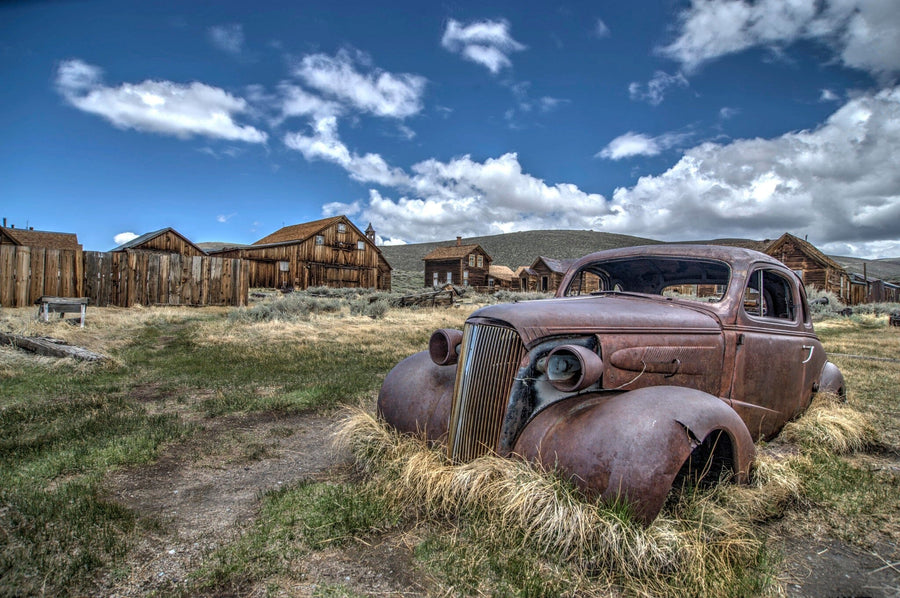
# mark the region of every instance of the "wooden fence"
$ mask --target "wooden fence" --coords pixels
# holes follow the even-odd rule
[[[84,252],[84,295],[89,297],[92,305],[130,307],[136,305],[190,305],[195,306],[218,305],[246,305],[248,294],[248,272],[242,260],[207,256],[185,256],[178,254],[143,252],[112,253]]]
[[[30,307],[42,295],[66,297],[89,297],[90,305],[130,307],[136,305],[246,305],[248,296],[248,269],[241,259],[145,252],[111,253],[59,250],[0,244],[0,304],[4,307]]]
[[[83,259],[81,250],[64,250],[2,244],[0,248],[0,307],[18,307],[31,306],[42,295],[73,297],[81,296],[83,291]]]

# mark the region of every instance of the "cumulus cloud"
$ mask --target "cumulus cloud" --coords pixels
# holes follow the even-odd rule
[[[358,110],[379,116],[401,119],[417,114],[422,108],[422,99],[427,81],[424,77],[407,73],[393,74],[371,66],[369,58],[364,54],[358,53],[354,56],[348,51],[340,51],[334,56],[315,54],[304,56],[294,68],[294,74],[299,77],[309,86],[337,101],[349,105]]]
[[[512,66],[509,56],[512,52],[521,51],[527,47],[512,38],[509,32],[509,23],[504,20],[495,21],[489,20],[476,21],[465,26],[451,18],[448,22],[441,40],[441,45],[450,52],[457,53],[467,60],[477,63],[487,68],[493,75],[504,69]]]
[[[895,3],[881,0],[759,0],[752,2],[745,0],[693,0],[691,6],[680,14],[678,38],[659,50],[665,55],[679,62],[688,73],[693,72],[708,61],[757,46],[778,49],[804,39],[815,40],[828,46],[845,66],[863,70],[885,80],[896,76],[900,69],[900,14]]]
[[[249,125],[238,125],[233,118],[248,110],[247,102],[218,88],[195,82],[188,84],[149,80],[136,84],[125,83],[117,87],[105,86],[102,81],[102,70],[77,59],[63,62],[58,68],[56,81],[57,89],[69,104],[83,111],[101,116],[117,127],[187,138],[196,135],[252,143],[265,143],[267,134]]]
[[[285,146],[301,152],[308,161],[322,160],[336,164],[344,168],[353,179],[365,183],[374,183],[389,186],[404,184],[408,178],[401,169],[391,168],[380,155],[371,153],[360,155],[350,151],[339,138],[337,132],[337,119],[333,117],[324,117],[312,123],[313,135],[308,135],[298,132],[287,134],[284,139]]]
[[[117,247],[118,246],[127,243],[139,237],[140,236],[132,232],[123,232],[114,236],[113,240]]]
[[[686,87],[690,84],[681,72],[671,75],[663,71],[656,71],[652,79],[645,85],[635,82],[630,83],[628,88],[630,99],[635,100],[645,101],[655,106],[660,104],[664,99],[666,93],[669,88],[674,86],[681,87]]]
[[[238,24],[233,24],[229,25],[224,25],[214,26],[209,29],[208,33],[211,43],[217,48],[229,54],[238,55],[242,53],[244,42],[244,36],[243,27]]]
[[[668,133],[655,137],[651,137],[641,133],[635,133],[630,131],[612,140],[604,149],[603,149],[594,156],[613,160],[619,160],[639,156],[654,156],[687,140],[691,134],[677,133]]]
[[[610,206],[613,214],[599,218],[605,230],[672,240],[741,236],[774,238],[786,231],[807,235],[824,249],[854,246],[862,255],[878,241],[900,239],[900,169],[886,168],[900,151],[900,87],[859,96],[847,102],[816,129],[789,133],[776,138],[738,140],[726,145],[705,143],[687,151],[675,165],[661,175],[641,177],[634,187],[615,189]]]

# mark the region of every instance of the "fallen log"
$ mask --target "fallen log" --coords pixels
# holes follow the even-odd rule
[[[0,332],[0,343],[9,344],[42,355],[56,357],[72,357],[78,360],[98,362],[109,360],[108,356],[92,352],[84,348],[63,344],[55,339],[49,339],[17,335]]]

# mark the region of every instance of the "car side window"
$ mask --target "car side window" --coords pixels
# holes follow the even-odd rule
[[[748,315],[760,317],[790,320],[795,320],[796,308],[791,282],[779,272],[771,270],[758,269],[751,274],[744,292],[743,308]]]

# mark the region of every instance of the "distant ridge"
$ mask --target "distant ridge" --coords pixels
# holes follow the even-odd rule
[[[466,237],[462,239],[462,244],[479,244],[492,258],[494,264],[507,266],[513,270],[520,266],[530,266],[540,255],[559,259],[574,259],[596,251],[621,247],[650,244],[660,244],[660,241],[633,236],[585,230],[538,230],[477,237]],[[437,247],[456,244],[456,238],[449,240],[437,242],[388,246],[379,246],[387,260],[395,270],[408,271],[424,271],[423,257]]]
[[[870,278],[879,279],[892,282],[896,282],[900,281],[900,258],[885,258],[873,260],[868,260],[857,258],[841,256],[829,256],[842,266],[849,272],[863,275],[863,264],[865,264],[865,275]]]

